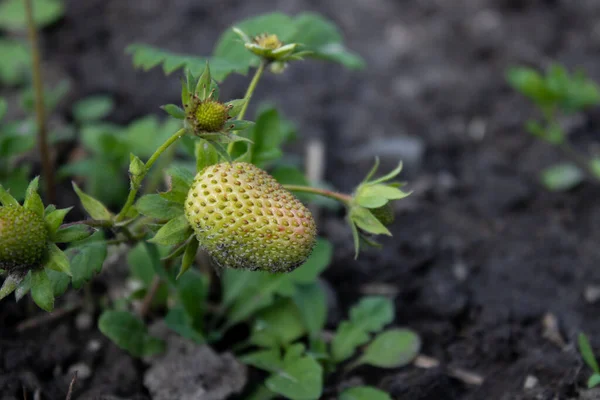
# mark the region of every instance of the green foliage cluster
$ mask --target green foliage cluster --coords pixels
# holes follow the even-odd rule
[[[539,120],[532,119],[527,122],[525,127],[528,132],[538,138],[560,149],[569,160],[565,162],[550,167],[542,172],[541,180],[545,187],[553,191],[562,191],[571,189],[583,181],[587,177],[600,181],[600,158],[583,154],[573,148],[569,143],[567,135],[561,124],[561,118],[575,113],[582,112],[600,104],[600,87],[581,71],[570,74],[562,65],[552,64],[544,75],[534,69],[525,67],[515,67],[510,69],[507,74],[507,80],[513,88],[533,102],[541,116]]]
[[[18,205],[17,199],[25,199],[23,206],[43,217],[49,233],[46,262],[23,275],[0,270],[5,279],[0,290],[0,300],[14,292],[17,300],[29,292],[37,305],[49,312],[69,285],[78,290],[100,272],[108,255],[116,249],[126,248],[132,290],[123,298],[105,301],[98,325],[104,335],[135,356],[141,357],[164,351],[164,342],[149,333],[144,317],[161,315],[167,328],[199,344],[212,344],[223,340],[227,331],[245,324],[250,332],[234,349],[241,361],[264,372],[265,380],[254,385],[251,399],[272,399],[279,396],[301,400],[319,399],[330,376],[341,367],[348,371],[363,365],[380,368],[397,368],[410,363],[420,350],[420,338],[409,329],[391,327],[395,313],[393,301],[384,297],[364,297],[352,309],[328,341],[323,334],[329,314],[326,287],[320,276],[331,263],[333,250],[328,240],[318,239],[312,255],[293,272],[278,274],[245,270],[224,269],[214,276],[197,250],[202,248],[184,214],[184,204],[196,173],[216,163],[246,161],[266,170],[288,190],[298,194],[299,199],[330,207],[344,206],[354,236],[357,255],[362,244],[377,245],[372,236],[391,233],[374,212],[408,195],[395,180],[402,166],[376,179],[378,162],[352,195],[338,193],[322,182],[309,182],[299,167],[284,155],[283,146],[296,137],[296,128],[271,105],[259,106],[254,122],[243,120],[250,98],[263,72],[282,73],[288,64],[300,59],[317,59],[336,62],[353,69],[363,67],[362,59],[345,48],[337,26],[319,15],[307,13],[292,17],[275,13],[244,20],[221,36],[211,57],[179,55],[140,44],[129,47],[135,65],[147,70],[161,64],[166,74],[184,68],[181,105],[168,104],[162,108],[172,119],[144,116],[123,127],[106,121],[115,106],[110,97],[96,96],[82,99],[71,108],[72,123],[51,135],[54,141],[77,139],[87,156],[60,167],[59,176],[76,178],[72,187],[89,219],[63,224],[70,209],[45,206],[37,192],[38,179],[28,182],[31,172],[18,161],[36,145],[33,118],[34,92],[29,85],[16,78],[15,67],[0,60],[0,79],[11,78],[10,85],[22,85],[22,108],[28,117],[0,125],[0,202],[4,207]],[[218,83],[232,73],[245,73],[256,67],[255,75],[244,98],[222,102]],[[0,29],[19,29],[23,27],[18,0],[6,0],[0,6]],[[36,0],[36,20],[40,26],[54,22],[63,12],[58,0]],[[373,387],[361,386],[338,392],[340,399],[389,399],[388,395]],[[49,114],[69,88],[64,85],[47,92],[44,100]],[[0,99],[0,120],[6,112],[6,102]],[[208,111],[199,113],[199,106],[208,104]]]

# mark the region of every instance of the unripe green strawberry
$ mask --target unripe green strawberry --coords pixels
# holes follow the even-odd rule
[[[196,234],[196,238],[220,267],[278,272],[288,272],[302,264],[309,256],[315,244],[316,238],[316,227],[310,211],[297,199],[266,172],[249,163],[235,162],[208,166],[197,175],[187,197],[185,205],[186,217]]]
[[[394,222],[395,218],[394,212],[390,204],[391,203],[387,203],[379,208],[370,209],[370,211],[373,215],[378,220],[385,226],[389,226]]]
[[[224,104],[214,100],[209,99],[199,103],[194,113],[196,127],[199,131],[212,132],[218,132],[222,130],[229,117],[228,113],[230,109]]]
[[[12,273],[25,273],[27,270],[39,267],[44,263],[47,254],[47,250],[48,231],[46,227],[44,219],[36,213],[21,206],[5,206],[0,208],[0,268]]]

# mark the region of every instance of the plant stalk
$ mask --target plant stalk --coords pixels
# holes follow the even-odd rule
[[[249,85],[244,97],[245,101],[240,112],[237,117],[238,121],[244,118],[246,112],[253,94],[263,73],[267,63],[266,61],[262,60],[255,73]],[[233,150],[234,142],[230,142],[228,146],[228,151],[230,154]]]
[[[54,168],[53,168],[47,136],[46,113],[44,101],[44,93],[41,66],[41,59],[38,40],[38,36],[33,16],[33,11],[32,0],[24,0],[25,11],[26,15],[29,39],[31,48],[32,70],[32,75],[35,97],[35,109],[38,144],[44,180],[45,193],[49,203],[56,204],[55,183]]]
[[[295,192],[302,192],[314,194],[333,199],[338,201],[342,203],[346,206],[350,206],[352,200],[352,196],[324,189],[321,189],[307,186],[297,185],[282,185],[287,190]]]
[[[185,127],[179,130],[168,139],[159,147],[145,164],[144,170],[140,177],[140,182],[144,178],[150,169],[162,153],[170,147],[174,143],[185,134]],[[136,196],[140,188],[131,188],[127,199],[125,204],[122,209],[117,216],[116,219],[117,222],[121,221],[125,219],[127,214],[131,208],[135,201]]]

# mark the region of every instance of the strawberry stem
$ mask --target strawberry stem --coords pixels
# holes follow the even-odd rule
[[[282,185],[287,190],[295,192],[302,192],[314,194],[334,199],[341,202],[346,206],[350,206],[352,200],[352,196],[324,189],[321,189],[308,186],[296,185]]]
[[[267,64],[267,61],[262,60],[256,71],[252,81],[251,81],[244,97],[244,104],[243,104],[240,112],[237,117],[238,120],[242,120],[244,117],[248,107],[250,101],[253,94],[262,75]],[[235,142],[231,142],[228,146],[228,152],[230,155],[233,150],[233,147]]]
[[[139,176],[140,182],[144,178],[152,166],[163,152],[165,151],[174,143],[184,135],[186,131],[185,128],[179,130],[168,139],[159,147],[145,164],[144,170]],[[139,188],[135,188],[131,187],[127,200],[121,211],[119,213],[116,218],[117,222],[124,220],[135,201],[136,196],[138,192]]]

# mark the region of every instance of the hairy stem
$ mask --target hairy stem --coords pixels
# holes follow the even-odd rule
[[[145,164],[145,168],[140,177],[140,182],[144,178],[152,166],[163,152],[166,150],[174,143],[185,134],[185,129],[183,128],[179,130],[168,139],[159,147]],[[125,219],[128,213],[135,201],[136,196],[140,188],[131,188],[126,202],[122,209],[116,217],[116,221],[121,221]]]
[[[28,33],[31,48],[32,68],[32,74],[35,97],[35,108],[38,143],[39,148],[45,187],[45,193],[49,203],[56,203],[54,170],[51,159],[47,136],[46,113],[44,101],[44,96],[43,83],[41,69],[41,58],[39,48],[37,31],[33,17],[33,11],[32,0],[24,0],[25,9],[27,21]]]
[[[339,201],[345,205],[345,206],[349,206],[352,200],[352,196],[324,189],[316,188],[308,186],[296,185],[282,185],[287,190],[295,192],[301,192],[314,194],[333,199]]]
[[[267,64],[264,60],[262,60],[256,71],[254,76],[248,87],[248,88],[244,97],[245,101],[240,112],[237,117],[238,121],[244,118],[246,112],[253,94],[262,75]],[[228,152],[231,153],[233,149],[234,142],[230,142],[228,146]]]

